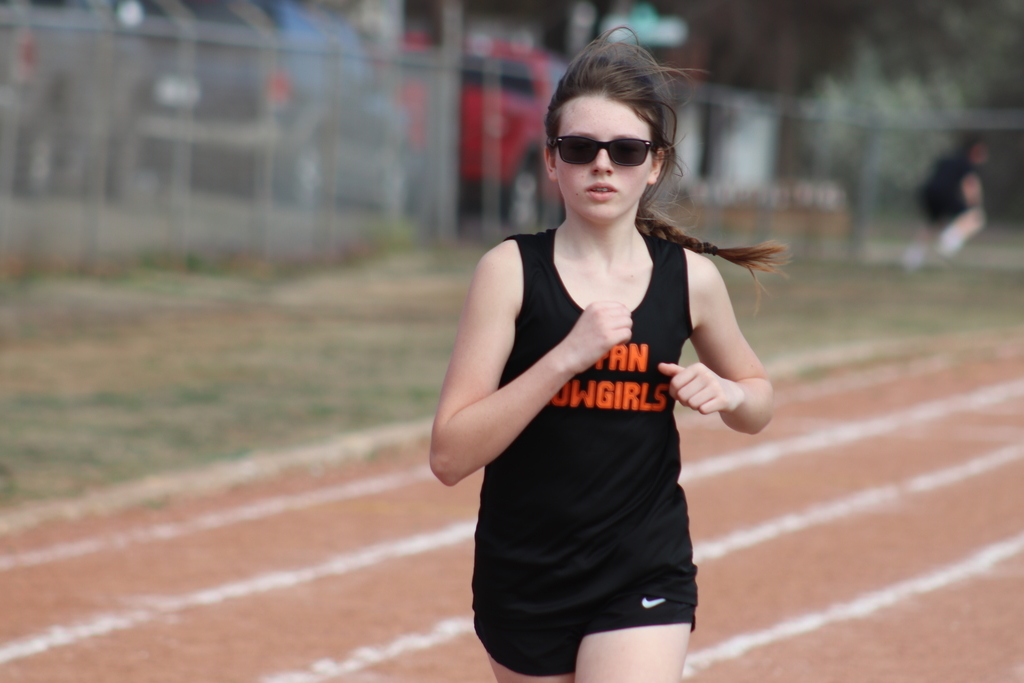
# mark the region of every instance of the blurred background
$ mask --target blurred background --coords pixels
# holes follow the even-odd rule
[[[971,333],[1002,334],[1023,325],[1024,253],[1024,5],[1018,0],[247,0],[0,0],[0,504],[76,494],[98,486],[332,437],[342,432],[429,418],[436,404],[467,283],[480,253],[504,235],[556,226],[563,216],[557,192],[541,172],[542,120],[553,85],[575,51],[604,29],[625,24],[663,61],[690,69],[691,80],[678,86],[682,170],[669,187],[684,226],[720,246],[776,236],[794,249],[788,278],[764,277],[769,293],[760,302],[745,270],[723,266],[744,332],[767,365],[800,355],[869,360],[843,349],[929,348],[930,340]],[[904,273],[899,256],[922,221],[915,194],[936,159],[973,134],[988,142],[989,161],[980,169],[990,225],[948,264],[933,258],[919,273]]]
[[[779,236],[799,254],[870,258],[886,243],[906,240],[918,218],[914,192],[935,159],[969,134],[980,134],[992,152],[982,173],[990,222],[999,231],[1018,234],[1024,219],[1024,41],[1024,5],[1014,0],[940,0],[894,3],[880,0],[289,0],[0,0],[0,266],[7,274],[42,268],[98,269],[143,258],[206,262],[236,258],[285,263],[331,261],[376,243],[399,240],[422,246],[460,241],[490,243],[503,234],[557,225],[562,215],[557,193],[541,172],[542,118],[553,84],[574,52],[603,29],[626,24],[665,62],[692,69],[692,82],[678,84],[683,171],[672,187],[683,223],[719,241]]]

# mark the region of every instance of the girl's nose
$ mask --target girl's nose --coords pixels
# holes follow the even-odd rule
[[[596,170],[612,169],[613,163],[610,158],[609,153],[607,149],[599,149],[593,163],[595,171]]]

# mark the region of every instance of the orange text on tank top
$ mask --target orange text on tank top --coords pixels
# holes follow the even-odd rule
[[[582,406],[588,408],[649,412],[661,412],[669,406],[668,393],[669,383],[658,384],[653,387],[647,382],[588,380],[585,385],[577,378],[565,384],[550,402],[551,406],[576,408]],[[603,370],[606,364],[609,371],[647,372],[649,350],[647,344],[616,345],[595,364],[594,369]]]

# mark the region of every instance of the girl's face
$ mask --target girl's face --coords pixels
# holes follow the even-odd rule
[[[593,161],[585,164],[570,164],[562,160],[557,148],[545,147],[545,161],[549,178],[557,182],[565,201],[567,214],[572,214],[596,224],[605,224],[625,219],[632,225],[642,195],[647,186],[655,184],[661,172],[662,157],[653,150],[648,153],[644,163],[638,166],[622,166],[612,161],[607,149],[600,149]],[[599,96],[584,96],[568,101],[562,110],[558,136],[581,136],[602,142],[624,139],[652,140],[650,126],[625,104]]]

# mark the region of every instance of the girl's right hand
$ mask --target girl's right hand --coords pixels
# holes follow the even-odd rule
[[[600,301],[589,304],[566,338],[560,343],[567,369],[575,375],[584,371],[596,363],[614,346],[627,342],[631,337],[632,320],[630,310],[621,303],[609,301]]]

